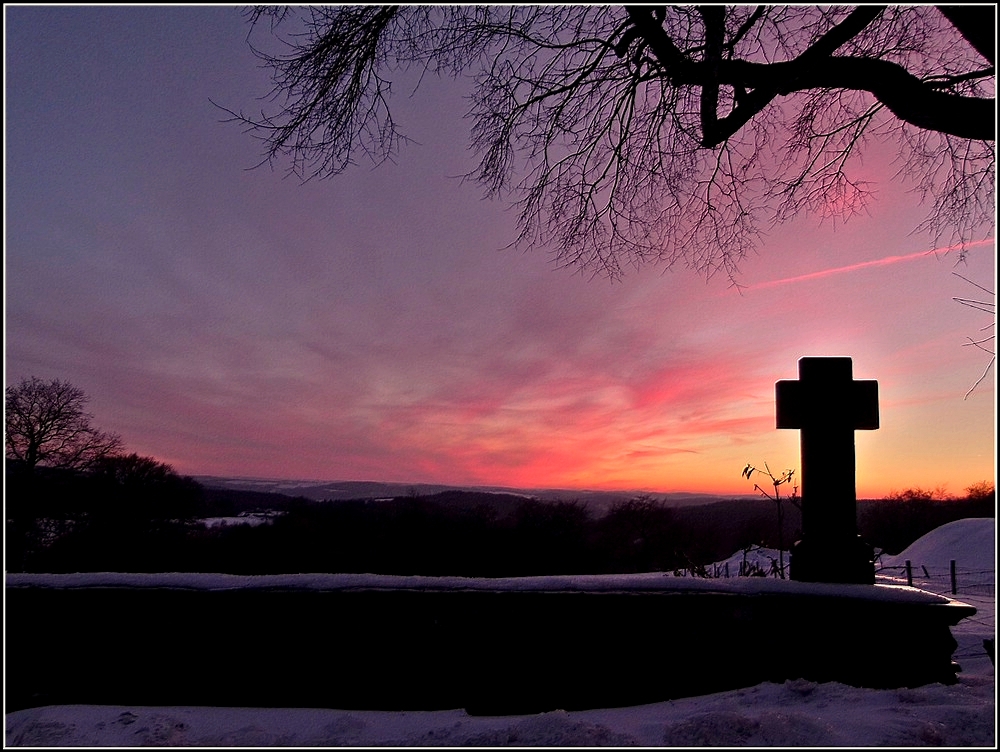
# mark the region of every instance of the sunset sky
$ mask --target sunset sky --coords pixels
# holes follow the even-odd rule
[[[989,358],[964,344],[993,319],[951,299],[986,296],[953,271],[994,290],[996,249],[991,238],[970,248],[967,265],[957,266],[955,253],[928,254],[929,236],[910,233],[927,213],[905,184],[891,181],[894,145],[870,152],[863,169],[879,190],[869,214],[835,226],[808,215],[772,230],[757,255],[741,263],[741,294],[724,279],[648,266],[615,282],[556,267],[544,248],[522,253],[504,249],[515,236],[514,212],[456,177],[472,170],[464,83],[427,79],[414,99],[398,98],[395,114],[414,141],[393,165],[359,166],[337,179],[304,183],[258,164],[262,146],[211,103],[254,113],[270,81],[246,44],[247,25],[236,7],[59,8],[7,6],[6,13],[5,375],[8,386],[27,376],[66,379],[87,392],[96,426],[119,433],[128,449],[169,463],[182,474],[417,483],[732,493],[753,492],[740,473],[747,461],[780,469],[798,467],[798,431],[775,430],[774,381],[795,378],[800,356],[852,356],[855,378],[879,380],[881,429],[857,434],[858,495],[867,498],[918,485],[958,493],[974,482],[994,479],[995,381],[992,375],[964,400]]]

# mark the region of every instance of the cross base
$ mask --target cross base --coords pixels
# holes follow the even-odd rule
[[[798,541],[791,547],[790,564],[790,579],[797,581],[851,584],[875,584],[874,549],[858,536],[834,539],[818,538],[810,538]]]

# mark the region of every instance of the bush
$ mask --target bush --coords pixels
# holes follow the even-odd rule
[[[986,500],[995,498],[995,484],[991,481],[984,480],[973,484],[966,488],[966,498],[972,500]]]

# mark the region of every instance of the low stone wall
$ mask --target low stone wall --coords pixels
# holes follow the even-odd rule
[[[255,585],[190,587],[134,578],[115,585],[68,575],[62,580],[8,575],[6,591],[6,712],[48,704],[184,705],[405,710],[466,708],[472,713],[502,714],[634,705],[798,678],[880,688],[911,686],[955,680],[950,626],[976,611],[969,606],[911,589],[856,585],[830,587],[748,579],[709,587],[646,576],[633,587],[623,580],[536,578],[520,581],[475,581],[364,577],[346,580],[249,578]]]

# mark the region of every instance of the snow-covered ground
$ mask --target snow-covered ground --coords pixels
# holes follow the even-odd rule
[[[963,669],[955,686],[931,685],[912,689],[872,690],[798,680],[637,707],[502,717],[471,717],[461,710],[430,712],[378,712],[305,709],[97,706],[53,706],[20,711],[6,715],[6,746],[554,746],[995,746],[995,683],[993,666],[983,647],[983,640],[995,636],[995,520],[971,519],[950,523],[925,536],[897,557],[884,557],[879,582],[905,583],[902,565],[909,559],[916,586],[950,595],[950,561],[955,560],[959,575],[957,599],[978,607],[979,613],[952,629],[959,646],[955,654]],[[871,639],[892,640],[893,625],[874,625]],[[733,557],[732,564],[743,559],[742,551]],[[763,563],[771,552],[761,552]]]
[[[282,512],[244,512],[234,516],[230,516],[203,518],[199,521],[208,528],[236,525],[248,525],[252,527],[270,523],[276,517],[281,516]]]

